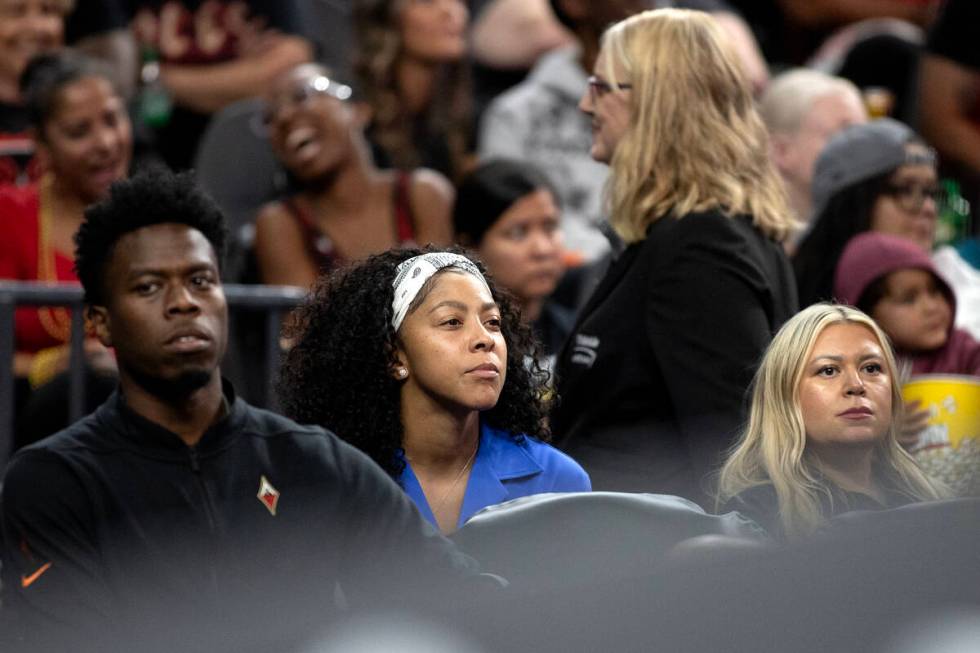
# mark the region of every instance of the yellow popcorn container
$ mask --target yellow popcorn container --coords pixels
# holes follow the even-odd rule
[[[921,375],[913,377],[903,386],[902,396],[907,403],[918,399],[921,403],[920,408],[926,408],[930,410],[929,426],[920,438],[919,449],[937,446],[951,446],[958,449],[965,439],[980,439],[980,378],[962,375]]]
[[[980,496],[980,377],[949,375],[922,375],[914,377],[902,387],[902,397],[907,402],[918,400],[931,414],[927,428],[923,431],[916,446],[911,452],[925,473],[935,479],[942,482],[957,496]]]

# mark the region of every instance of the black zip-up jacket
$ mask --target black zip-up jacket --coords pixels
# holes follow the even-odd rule
[[[249,406],[226,385],[229,414],[209,429],[196,447],[188,447],[174,434],[130,410],[119,392],[91,415],[58,434],[16,453],[5,474],[2,500],[4,611],[26,651],[95,648],[101,650],[281,650],[326,626],[344,602],[350,607],[417,607],[419,597],[442,585],[457,587],[475,573],[472,562],[426,524],[402,490],[366,456],[319,427],[301,426],[283,417]]]

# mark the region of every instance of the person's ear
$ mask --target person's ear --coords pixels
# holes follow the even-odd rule
[[[406,356],[400,346],[399,346],[395,353],[397,361],[396,363],[392,365],[389,371],[392,377],[398,381],[403,381],[407,379],[410,373],[408,368]]]
[[[93,330],[96,337],[100,343],[107,347],[112,347],[111,326],[109,316],[105,306],[91,305],[87,309],[86,316]]]
[[[784,134],[775,133],[770,135],[770,155],[774,165],[781,174],[785,171],[792,169],[793,165],[794,156],[796,148],[791,137]]]

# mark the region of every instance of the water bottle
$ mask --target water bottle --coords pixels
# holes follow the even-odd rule
[[[943,179],[942,184],[944,196],[938,207],[938,217],[935,238],[935,245],[955,244],[970,235],[970,203],[961,195],[959,183],[952,179]]]
[[[160,79],[160,68],[159,55],[155,49],[148,47],[143,50],[140,74],[141,85],[138,102],[138,116],[142,122],[152,128],[161,128],[169,122],[173,107],[172,98]]]

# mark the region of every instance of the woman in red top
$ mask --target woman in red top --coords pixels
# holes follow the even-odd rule
[[[278,81],[269,97],[267,117],[273,149],[301,189],[293,196],[264,206],[256,221],[255,250],[262,282],[310,288],[318,274],[347,261],[358,260],[393,247],[412,243],[446,245],[452,241],[450,215],[454,192],[446,179],[432,170],[397,171],[379,170],[372,162],[363,134],[362,120],[348,100],[352,89],[329,78],[321,66],[303,63]]]
[[[42,55],[30,62],[22,77],[22,93],[31,114],[38,156],[47,172],[37,184],[21,188],[0,188],[0,278],[30,281],[78,281],[73,270],[73,237],[82,221],[85,207],[105,196],[112,182],[127,176],[131,153],[131,129],[124,103],[109,81],[89,61],[70,53]],[[30,377],[32,385],[38,385],[66,367],[70,322],[68,310],[60,307],[20,308],[16,313],[16,350],[13,367],[17,378]],[[93,342],[86,345],[90,361],[103,365],[112,365],[107,352]]]

